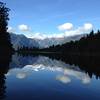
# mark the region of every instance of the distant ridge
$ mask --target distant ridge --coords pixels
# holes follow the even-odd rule
[[[32,39],[33,38],[28,38],[24,35],[20,34],[22,35],[13,34],[15,33],[10,33],[11,39],[12,45],[13,43],[13,48],[17,50],[19,48],[24,47],[22,46],[28,47],[32,47],[45,48],[49,47],[53,45],[64,44],[65,43],[74,40],[72,41],[78,40],[82,37],[86,35],[86,34],[72,36],[68,37],[60,38],[55,37],[51,38],[46,38],[41,40],[41,39],[34,38]]]

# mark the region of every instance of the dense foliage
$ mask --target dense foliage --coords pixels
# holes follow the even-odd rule
[[[6,4],[2,2],[0,2],[0,50],[2,51],[6,51],[7,52],[12,50],[12,45],[10,40],[10,36],[8,32],[7,31],[8,22],[9,18],[9,13],[10,9],[6,7]]]

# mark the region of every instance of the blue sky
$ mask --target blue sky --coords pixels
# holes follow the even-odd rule
[[[28,36],[29,34],[33,35],[36,33],[41,34],[39,33],[48,34],[58,34],[65,33],[70,35],[71,32],[75,32],[73,34],[78,31],[75,31],[79,29],[82,31],[84,29],[82,29],[85,25],[86,24],[91,24],[93,25],[93,29],[99,29],[100,25],[99,23],[100,21],[100,0],[19,0],[0,0],[4,2],[5,2],[10,9],[11,9],[10,14],[10,19],[9,24],[10,30],[12,30],[17,33],[21,33],[26,35]],[[63,30],[59,30],[59,26],[66,24],[67,23],[73,24],[72,25],[71,30],[70,30],[66,28],[66,31],[62,29]],[[23,26],[20,28],[26,28],[30,30],[30,32],[26,30],[27,31],[26,33],[24,29],[24,31],[20,29],[19,29],[21,24]],[[88,31],[84,31],[82,32],[86,32]],[[24,26],[26,25],[27,27]]]

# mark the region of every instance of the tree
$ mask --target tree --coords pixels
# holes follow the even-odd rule
[[[100,30],[99,31],[98,29],[97,34],[100,34]]]
[[[6,7],[6,3],[0,2],[0,49],[4,51],[8,51],[12,50],[12,45],[10,39],[10,35],[7,31],[8,28],[6,27],[8,26],[9,14],[10,9]]]
[[[89,35],[91,38],[94,34],[94,31],[92,30]]]

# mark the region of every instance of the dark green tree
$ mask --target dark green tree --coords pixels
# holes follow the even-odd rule
[[[89,35],[90,36],[92,37],[94,35],[94,31],[92,30]]]
[[[0,2],[0,50],[2,51],[6,51],[7,52],[13,50],[12,45],[10,39],[10,35],[7,31],[8,27],[6,26],[8,26],[9,14],[10,9],[6,7],[6,4],[2,2]]]

